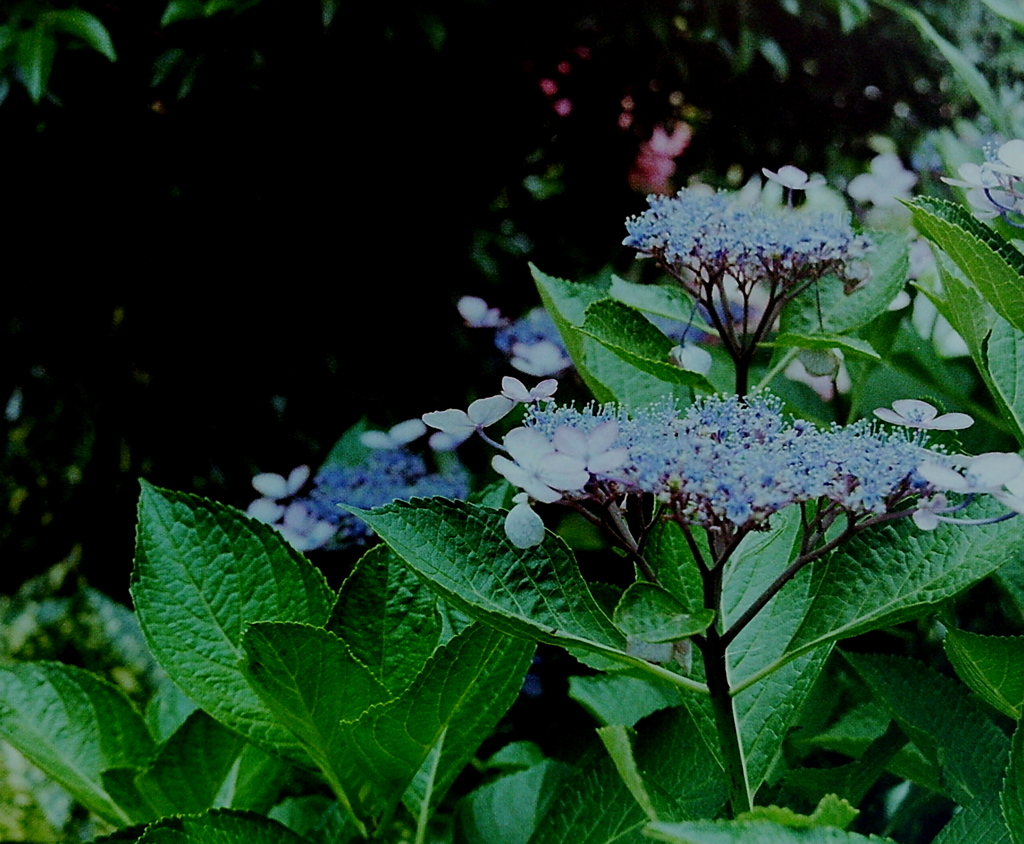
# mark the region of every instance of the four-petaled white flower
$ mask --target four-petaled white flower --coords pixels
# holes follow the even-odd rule
[[[525,492],[513,496],[514,505],[507,515],[504,525],[505,532],[510,541],[518,548],[525,549],[538,545],[544,540],[544,525],[539,515],[531,508],[529,495]]]
[[[427,429],[424,423],[419,419],[408,419],[393,426],[387,431],[366,431],[360,437],[360,442],[365,446],[376,449],[394,449],[403,446],[425,434]]]
[[[511,349],[512,358],[510,362],[513,367],[529,376],[540,377],[558,374],[572,365],[572,361],[556,343],[550,340],[540,340],[534,343],[526,343],[516,342]]]
[[[310,468],[305,465],[294,468],[287,478],[277,473],[258,473],[252,480],[252,485],[262,497],[251,502],[246,511],[249,516],[267,524],[273,524],[283,517],[286,507],[278,501],[294,496],[309,478]]]
[[[919,529],[930,531],[936,529],[941,521],[940,514],[948,509],[948,502],[946,496],[940,492],[919,502],[918,507],[912,514],[912,519]]]
[[[846,191],[856,201],[871,203],[878,207],[896,207],[898,199],[910,199],[910,190],[916,183],[918,178],[916,174],[904,168],[898,155],[891,153],[884,153],[873,158],[869,166],[870,172],[861,174],[851,179]]]
[[[553,444],[558,453],[579,459],[590,474],[606,474],[621,467],[628,458],[628,448],[610,448],[619,435],[619,427],[617,421],[609,420],[602,423],[586,434],[576,428],[565,426],[558,427],[553,433]]]
[[[477,400],[469,405],[468,411],[453,409],[429,412],[421,416],[422,420],[427,426],[438,429],[443,436],[433,435],[430,440],[430,446],[436,450],[451,450],[469,438],[473,433],[498,421],[508,414],[515,407],[516,402],[502,394]]]
[[[921,429],[946,430],[957,430],[969,427],[974,423],[973,418],[966,414],[957,412],[938,415],[935,406],[923,401],[910,399],[902,399],[893,402],[892,408],[878,408],[873,411],[876,417],[892,424]]]
[[[545,503],[552,503],[561,499],[564,492],[581,490],[591,478],[586,468],[586,462],[580,458],[557,452],[554,444],[538,431],[527,428],[516,428],[505,435],[503,443],[513,460],[497,455],[492,458],[492,467],[513,485],[525,491],[532,499]]]
[[[527,403],[550,398],[557,391],[558,383],[557,379],[547,379],[540,382],[533,388],[528,390],[520,380],[513,377],[505,376],[502,380],[502,395],[518,403]]]
[[[778,183],[791,190],[804,190],[826,184],[826,180],[821,177],[810,178],[806,172],[793,165],[784,165],[776,172],[771,171],[766,168],[762,168],[762,173],[769,179]]]

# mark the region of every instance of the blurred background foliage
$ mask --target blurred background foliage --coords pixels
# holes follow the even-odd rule
[[[0,478],[0,593],[15,594],[24,581],[62,565],[55,595],[85,583],[126,602],[138,477],[245,506],[253,473],[321,462],[338,434],[363,417],[384,426],[438,407],[459,406],[507,371],[499,354],[461,324],[453,305],[460,295],[479,294],[513,314],[537,303],[526,262],[572,279],[627,265],[621,220],[644,206],[639,154],[657,129],[690,131],[669,182],[738,186],[762,168],[790,163],[827,174],[839,186],[867,168],[881,137],[926,179],[942,165],[928,151],[932,131],[978,115],[975,95],[912,17],[917,13],[984,73],[1009,110],[1020,109],[1021,25],[995,0],[962,4],[852,0],[580,2],[441,0],[342,7],[336,0],[150,0],[67,3],[25,0],[0,5],[0,145],[7,161],[3,183],[7,277],[0,386],[5,442]]]

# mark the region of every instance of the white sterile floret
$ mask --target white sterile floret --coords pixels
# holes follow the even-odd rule
[[[541,340],[533,343],[515,343],[511,349],[512,358],[510,362],[513,367],[526,374],[538,377],[557,374],[571,366],[572,361],[556,343],[550,340]]]
[[[806,172],[793,165],[784,165],[776,172],[771,171],[766,168],[762,168],[762,173],[769,179],[778,183],[791,190],[804,190],[826,184],[826,180],[821,177],[810,178]]]
[[[366,431],[360,437],[360,442],[367,447],[377,449],[392,449],[401,447],[424,435],[428,429],[420,419],[410,419],[399,423],[392,427],[387,432],[381,431]]]
[[[528,390],[521,380],[507,376],[502,378],[502,395],[511,400],[518,403],[526,403],[550,398],[556,391],[558,386],[558,381],[552,378],[541,381],[533,388]]]
[[[1008,493],[1013,495],[1019,492],[1024,470],[1024,459],[1015,453],[991,452],[960,460],[966,466],[963,475],[952,468],[934,463],[925,463],[918,468],[918,473],[936,489],[968,494],[973,493],[991,494],[999,500]]]
[[[543,522],[530,505],[529,495],[524,492],[516,495],[512,499],[515,504],[509,512],[504,523],[505,532],[510,541],[518,548],[525,549],[539,545],[543,540],[545,532]]]
[[[495,423],[508,414],[515,406],[516,402],[502,395],[498,395],[477,400],[470,404],[468,411],[453,409],[429,412],[420,417],[427,426],[438,429],[454,438],[460,438],[459,442],[464,441],[479,428],[483,428]]]
[[[496,308],[490,308],[484,299],[474,296],[463,296],[458,301],[457,308],[467,326],[477,328],[491,328],[501,326],[503,319],[500,310]]]
[[[312,550],[321,547],[329,541],[336,531],[336,527],[327,521],[317,519],[310,511],[304,503],[294,502],[286,508],[281,524],[275,526],[285,539],[298,551]]]
[[[574,491],[582,489],[590,479],[584,460],[557,452],[553,443],[536,430],[525,428],[515,428],[504,437],[504,445],[513,459],[509,460],[499,454],[492,458],[492,467],[513,485],[525,491],[535,500],[547,503],[552,503],[561,499],[563,491]]]
[[[930,531],[937,528],[941,520],[939,514],[948,509],[948,502],[945,495],[938,493],[919,502],[918,508],[912,513],[912,518],[916,526],[920,529]]]
[[[309,466],[303,465],[292,470],[287,479],[277,473],[259,473],[252,480],[253,487],[264,496],[275,501],[295,494],[305,484],[309,477],[310,471]]]
[[[586,434],[576,427],[564,426],[555,429],[553,436],[553,443],[559,454],[568,455],[581,461],[590,474],[606,474],[619,468],[627,461],[629,453],[626,447],[612,448],[619,435],[619,426],[615,420],[609,420],[598,425]]]
[[[988,165],[991,170],[1020,178],[1024,177],[1024,140],[1014,139],[1005,143],[998,149],[997,156],[1000,163],[990,161]]]
[[[706,350],[695,344],[683,343],[672,348],[669,353],[669,357],[672,363],[684,370],[693,372],[703,375],[707,375],[711,369],[712,357]]]
[[[957,412],[937,415],[937,409],[932,405],[921,400],[904,399],[893,402],[892,408],[878,408],[873,411],[874,415],[889,423],[913,428],[939,430],[957,430],[967,428],[974,424],[973,418],[966,414]]]
[[[898,155],[894,153],[883,153],[871,160],[869,173],[862,173],[851,180],[847,188],[848,194],[856,201],[871,203],[879,207],[896,207],[898,199],[909,199],[910,190],[916,183],[918,179],[916,174],[904,168]]]

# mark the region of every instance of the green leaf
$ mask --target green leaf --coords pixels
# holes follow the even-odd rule
[[[30,29],[22,32],[18,41],[16,60],[22,75],[23,81],[33,102],[38,104],[46,93],[48,83],[56,50],[56,42],[41,19]]]
[[[587,307],[581,331],[599,343],[629,365],[664,382],[667,391],[673,385],[693,386],[705,392],[713,392],[714,388],[704,375],[680,368],[670,361],[669,353],[676,344],[665,335],[636,309],[612,299],[602,299]]]
[[[860,533],[840,547],[826,560],[815,563],[811,588],[811,606],[789,646],[787,659],[821,645],[917,617],[992,573],[1016,555],[1024,529],[1017,519],[994,524],[969,526],[941,525],[934,531],[920,531],[906,518],[898,524],[890,523]],[[969,506],[964,515],[970,519],[1000,514],[1004,508],[988,501]]]
[[[278,721],[291,732],[322,772],[338,798],[356,819],[356,801],[344,784],[345,774],[342,768],[346,738],[342,723],[356,721],[373,706],[389,699],[388,691],[350,652],[337,636],[325,630],[297,623],[267,622],[252,624],[243,636],[242,645],[247,657],[245,665],[246,679]]]
[[[678,823],[652,822],[645,829],[645,834],[654,840],[669,842],[673,844],[868,844],[872,842],[892,842],[888,839],[862,835],[833,828],[793,829],[764,820],[756,821],[698,821]]]
[[[955,815],[934,840],[933,844],[1010,844],[1016,844],[1011,841],[1010,834],[1001,812],[998,792],[994,792],[977,797]]]
[[[337,802],[320,795],[310,795],[296,798],[287,798],[273,808],[268,816],[280,822],[296,833],[305,837],[312,844],[341,844],[355,838],[357,832],[344,816]]]
[[[153,765],[136,779],[136,786],[156,813],[155,817],[176,814],[194,814],[203,812],[213,806],[244,744],[242,738],[221,725],[200,709],[193,713],[160,750]]]
[[[1024,443],[1024,334],[1001,318],[997,318],[985,345],[984,359],[987,372],[986,380],[998,405],[1002,408],[1004,418],[1012,422],[1018,442]]]
[[[147,827],[137,844],[309,844],[308,840],[296,834],[278,822],[257,814],[221,809],[216,809],[202,815],[165,818]]]
[[[1010,756],[1005,778],[1000,793],[1000,803],[1005,824],[1009,831],[1012,844],[1024,844],[1024,728],[1018,723],[1011,741]]]
[[[660,709],[679,705],[681,701],[679,689],[659,681],[613,673],[604,673],[590,676],[570,676],[569,681],[569,697],[578,702],[602,725],[616,725],[633,726],[641,719]]]
[[[647,819],[639,805],[630,794],[609,757],[603,753],[600,759],[585,758],[577,765],[575,770],[564,778],[546,814],[540,820],[528,844],[644,844],[648,841],[641,831]]]
[[[218,796],[217,805],[222,805],[237,809],[254,811],[264,813],[275,803],[282,785],[288,781],[288,776],[291,766],[281,758],[267,753],[252,743],[245,743],[237,763],[230,773],[223,790]]]
[[[927,197],[918,197],[906,205],[911,209],[915,228],[944,251],[1002,317],[1019,330],[1024,330],[1024,256],[997,233],[973,217],[963,207],[949,201]]]
[[[103,772],[120,769],[142,769],[149,766],[155,747],[141,717],[118,688],[90,673],[74,667],[56,663],[18,663],[0,670],[0,735],[92,812],[116,826],[147,818],[135,818],[113,801],[103,785]]]
[[[395,696],[408,687],[438,645],[442,626],[435,594],[425,587],[416,575],[385,545],[378,545],[365,553],[342,586],[327,627],[347,644],[353,656],[370,670],[377,679]]]
[[[705,743],[706,738],[686,707],[676,707],[658,713],[640,724],[637,732],[619,725],[600,728],[598,732],[628,790],[649,818],[709,818],[715,816],[726,802],[728,790],[725,774],[715,755]]]
[[[665,398],[667,384],[658,378],[637,369],[582,331],[586,309],[596,301],[608,299],[604,292],[592,285],[571,282],[544,274],[531,265],[531,270],[543,303],[556,325],[578,372],[599,403],[617,401],[628,407],[642,406]],[[686,402],[690,399],[689,389],[679,383],[670,392]]]
[[[695,324],[700,331],[711,330],[701,319],[699,313],[694,306],[694,301],[679,285],[662,285],[634,284],[612,275],[608,294],[615,300],[638,310],[678,321],[685,324]]]
[[[345,431],[335,443],[320,468],[321,472],[328,468],[357,466],[362,463],[373,453],[373,449],[361,442],[361,435],[371,429],[365,416]]]
[[[643,555],[656,574],[661,585],[680,601],[687,610],[703,609],[703,584],[698,566],[682,529],[675,521],[660,518],[648,533],[642,551]],[[697,531],[692,534],[696,546],[705,561],[712,559],[705,531]]]
[[[613,619],[616,626],[630,637],[653,643],[674,642],[704,631],[714,619],[714,611],[706,609],[701,609],[689,614],[683,605],[666,590],[655,584],[641,581],[633,584],[626,590],[615,609]]]
[[[735,820],[744,821],[765,820],[796,829],[803,829],[819,827],[835,827],[843,830],[861,813],[847,801],[829,793],[823,797],[811,815],[800,814],[786,807],[772,806],[756,806],[750,811],[741,813]]]
[[[827,277],[803,292],[783,311],[781,325],[782,333],[806,337],[847,335],[863,328],[887,311],[889,305],[906,284],[909,262],[907,241],[904,235],[890,232],[872,231],[869,235],[876,248],[865,259],[870,267],[871,275],[867,282],[847,295],[839,279]]]
[[[981,710],[956,682],[919,663],[903,658],[879,655],[857,655],[846,653],[844,657],[904,731],[933,763],[941,767],[943,778],[957,802],[966,805],[977,796],[998,791],[1008,759],[1009,740]]]
[[[1014,136],[1014,128],[1005,110],[1000,106],[998,98],[992,90],[984,76],[958,48],[941,36],[924,16],[917,10],[901,2],[894,0],[874,0],[881,5],[901,15],[915,26],[923,38],[932,42],[962,81],[981,109],[993,122],[1000,133],[1009,138]]]
[[[457,839],[468,844],[527,844],[540,819],[546,812],[560,783],[570,770],[569,766],[549,758],[534,766],[500,778],[477,789],[460,803],[458,817],[459,835]]]
[[[1007,637],[985,636],[949,628],[944,643],[945,651],[959,677],[980,697],[999,711],[1018,721],[1024,713],[1024,636]]]
[[[981,1],[994,12],[1017,26],[1018,31],[1024,31],[1024,7],[1014,0],[983,0]]]
[[[434,806],[516,696],[534,651],[531,645],[482,625],[472,625],[436,651],[412,685],[398,699],[371,709],[356,722],[340,725],[349,784],[369,780],[375,785],[375,802],[367,807],[376,814],[405,795],[406,803],[416,815],[427,801]],[[432,751],[437,754],[432,770],[418,776]]]
[[[504,533],[504,512],[440,498],[416,500],[412,503],[397,501],[372,511],[356,513],[420,576],[448,602],[508,634],[605,653],[625,651],[625,640],[591,595],[571,553],[563,542],[549,533],[541,546],[524,550],[511,545]]]
[[[171,737],[174,733],[197,708],[196,704],[183,693],[164,672],[160,672],[157,677],[155,691],[147,703],[145,714],[146,723],[155,740],[161,744]]]
[[[293,736],[285,730],[251,689],[240,666],[244,656],[241,646],[242,633],[249,622],[290,621],[322,625],[328,618],[334,597],[321,573],[285,541],[278,532],[232,508],[194,496],[162,490],[143,482],[132,593],[138,616],[151,651],[176,684],[216,719],[268,749],[303,760],[304,756]]]
[[[856,338],[830,334],[821,334],[813,336],[798,334],[789,332],[776,335],[771,343],[763,344],[767,346],[786,347],[819,350],[840,349],[845,353],[880,361],[881,357],[867,341]]]
[[[829,651],[827,647],[803,655],[737,693],[733,701],[743,749],[747,760],[746,769],[751,794],[756,792],[774,763],[790,726],[825,663]],[[798,551],[800,534],[800,511],[790,507],[773,516],[770,530],[748,534],[730,557],[723,578],[723,598],[724,626],[727,630],[738,618],[788,567]],[[795,631],[799,628],[810,605],[811,567],[805,567],[748,623],[728,648],[730,678],[735,688],[757,676],[767,667],[779,664]]]
[[[160,26],[165,27],[175,23],[191,20],[202,19],[205,15],[205,8],[199,0],[170,0],[161,18]]]
[[[43,19],[55,29],[77,37],[111,61],[116,61],[116,54],[108,31],[95,15],[78,8],[52,10],[44,15]]]

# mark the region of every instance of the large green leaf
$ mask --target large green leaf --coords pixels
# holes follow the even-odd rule
[[[473,625],[439,648],[410,687],[397,699],[371,709],[357,721],[340,725],[349,791],[368,780],[375,786],[375,794],[365,796],[374,802],[366,807],[375,814],[385,811],[403,796],[414,813],[436,804],[517,695],[534,650],[530,643],[514,639],[484,625]],[[422,769],[431,754],[435,754],[427,770]]]
[[[893,844],[890,839],[862,835],[834,828],[795,829],[768,821],[698,821],[677,823],[653,822],[645,828],[646,835],[655,840],[669,842],[673,844],[863,844],[887,842]]]
[[[364,665],[395,695],[408,687],[438,644],[442,626],[435,594],[424,586],[417,576],[385,545],[379,545],[366,552],[343,584],[327,627],[347,644],[354,657]]]
[[[570,676],[569,681],[569,697],[578,702],[603,726],[612,725],[634,726],[639,720],[658,710],[678,705],[682,702],[679,689],[659,681],[613,673],[601,673],[587,676]]]
[[[149,646],[163,668],[186,693],[219,721],[273,751],[303,758],[294,737],[286,731],[250,688],[240,667],[244,656],[240,640],[248,622],[289,621],[320,625],[327,621],[334,598],[321,573],[287,543],[278,532],[232,508],[194,496],[162,490],[143,482],[132,593],[137,613]]]
[[[1021,291],[1024,280],[1024,255],[994,231],[974,218],[961,206],[949,201],[927,197],[918,197],[907,205],[911,208],[915,228],[944,251],[1002,317],[1019,330],[1024,330],[1024,296]]]
[[[354,722],[373,706],[389,699],[388,691],[334,634],[322,629],[296,623],[267,622],[252,624],[243,636],[242,645],[247,657],[245,665],[246,679],[277,720],[292,733],[329,782],[341,802],[354,813],[356,808],[354,796],[345,789],[342,761],[346,749],[343,722]]]
[[[958,675],[976,694],[995,708],[1010,717],[1019,720],[1024,712],[1024,636],[1003,637],[979,635],[950,628],[944,641],[945,651]]]
[[[575,771],[564,778],[547,812],[540,821],[528,844],[643,844],[648,842],[641,831],[648,818],[633,798],[609,757],[605,755],[596,761],[587,757],[577,765]]]
[[[39,662],[15,664],[0,670],[0,738],[11,744],[92,812],[116,826],[147,818],[134,816],[112,799],[103,784],[104,773],[116,770],[140,770],[148,766],[156,749],[142,718],[119,689],[89,672],[64,664]]]
[[[16,59],[23,80],[33,102],[39,103],[46,93],[56,51],[56,41],[43,21],[39,19],[34,27],[21,33],[17,43]]]
[[[112,61],[116,61],[116,54],[109,34],[103,24],[95,15],[78,8],[70,8],[50,11],[45,15],[45,19],[54,29],[62,31],[81,39],[93,49]]]
[[[669,353],[676,344],[637,310],[621,302],[610,299],[602,299],[590,305],[585,311],[582,332],[595,340],[630,366],[663,382],[665,391],[670,393],[674,385],[685,385],[695,387],[705,392],[714,392],[713,387],[703,375],[680,368],[670,361]]]
[[[1019,722],[1011,740],[1010,758],[1000,795],[1000,804],[1005,824],[1009,831],[1012,844],[1024,844],[1024,729]]]
[[[988,376],[986,380],[998,404],[1003,410],[1004,416],[1012,423],[1019,442],[1024,443],[1024,333],[1011,326],[1006,320],[997,318],[985,344],[985,364]],[[1021,282],[1021,297],[1024,301],[1024,278]]]
[[[239,735],[227,729],[201,710],[195,710],[161,748],[153,765],[136,778],[136,786],[158,817],[175,814],[193,814],[205,811],[213,806],[245,743]]]
[[[477,789],[460,803],[458,819],[459,833],[458,839],[466,844],[527,844],[540,819],[546,812],[561,781],[570,770],[569,766],[552,759],[547,759],[537,765],[502,777]]]
[[[648,533],[642,551],[648,563],[656,573],[659,583],[691,611],[704,608],[703,584],[698,566],[687,542],[682,528],[673,520],[659,519]],[[705,561],[710,560],[711,555],[705,531],[698,530],[693,532],[693,539]]]
[[[999,800],[999,792],[995,791],[989,794],[982,795],[972,801],[953,817],[934,840],[933,844],[1008,844],[1012,844],[1009,831],[1002,815]]]
[[[531,270],[543,303],[556,325],[577,370],[599,403],[617,401],[628,407],[642,406],[665,398],[666,382],[634,367],[582,331],[587,308],[594,303],[609,298],[603,291],[592,285],[576,283],[546,275],[531,265]],[[690,400],[690,390],[683,385],[675,385],[670,392],[683,400]]]
[[[738,693],[733,703],[745,755],[748,783],[752,795],[759,788],[779,752],[788,729],[825,663],[830,648],[826,647],[803,655]],[[770,530],[749,534],[729,559],[723,581],[724,628],[728,629],[737,619],[789,566],[799,549],[800,515],[798,508],[789,508],[773,516]],[[811,569],[807,567],[789,581],[743,629],[728,648],[730,685],[739,686],[782,658],[793,635],[802,622],[810,604]]]
[[[811,605],[788,650],[788,658],[830,642],[900,622],[921,614],[987,576],[1018,554],[1024,526],[1019,518],[995,524],[964,526],[943,524],[933,531],[918,530],[908,518],[897,524],[890,523],[862,532],[840,547],[828,560],[815,563],[811,587]],[[1001,514],[1003,507],[986,500],[964,510],[969,519]]]
[[[445,599],[472,616],[510,634],[566,646],[580,647],[603,653],[625,652],[626,641],[592,596],[570,551],[561,540],[549,533],[540,546],[524,550],[514,547],[504,534],[504,513],[490,508],[437,498],[392,503],[360,515],[400,558]]]
[[[678,641],[706,630],[714,618],[714,611],[705,609],[688,612],[685,606],[669,592],[656,584],[644,581],[638,581],[627,588],[614,611],[613,620],[617,627],[629,636],[650,643],[662,643]]]
[[[280,823],[261,815],[231,810],[217,809],[201,815],[181,816],[163,819],[149,826],[138,840],[137,844],[309,844],[308,840],[296,834]]]
[[[881,655],[843,654],[848,661],[903,730],[932,762],[941,768],[943,778],[957,802],[965,806],[978,796],[998,792],[1009,755],[1009,740],[957,683],[922,664],[904,658]]]
[[[685,324],[696,324],[700,330],[712,330],[701,319],[699,312],[694,305],[694,300],[678,285],[655,285],[630,283],[612,274],[608,293],[611,298],[644,312],[663,317],[673,319]]]

